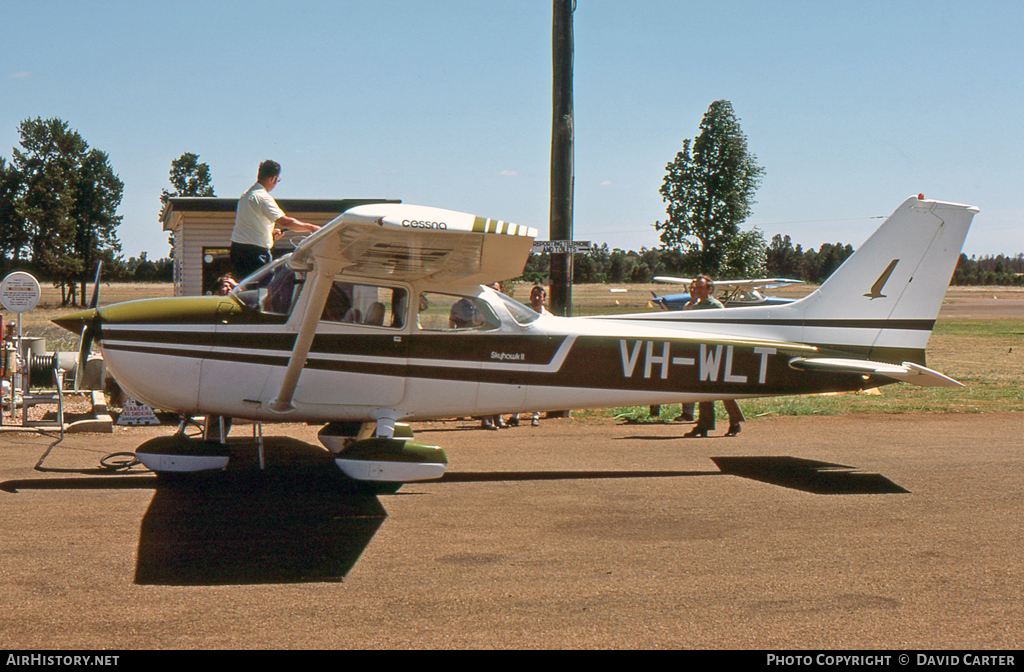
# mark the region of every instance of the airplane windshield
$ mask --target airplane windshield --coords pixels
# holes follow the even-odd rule
[[[520,325],[524,326],[533,323],[541,316],[531,308],[520,303],[500,292],[495,293],[500,298],[515,321]]]
[[[304,278],[287,266],[288,256],[276,261],[244,280],[230,293],[243,304],[250,308],[266,313],[282,315],[289,314],[295,298],[301,290]]]

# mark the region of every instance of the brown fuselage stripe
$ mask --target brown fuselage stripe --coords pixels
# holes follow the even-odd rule
[[[783,319],[773,318],[767,319],[737,318],[703,319],[699,317],[689,318],[665,318],[643,317],[624,318],[613,316],[601,317],[610,321],[655,323],[656,324],[668,323],[672,325],[697,323],[710,324],[725,324],[759,326],[784,326],[828,328],[871,329],[929,331],[933,329],[936,320],[921,319],[917,320],[894,320],[876,319],[872,320],[810,319]]]
[[[549,365],[566,337],[457,336],[464,342],[454,349],[451,336],[404,336],[400,343],[391,336],[318,336],[306,364],[307,369],[347,373],[526,386],[549,386],[632,391],[693,391],[747,395],[766,394],[801,394],[829,390],[860,389],[893,382],[888,378],[797,371],[787,366],[790,357],[807,354],[779,351],[765,359],[750,346],[735,347],[728,366],[725,346],[717,353],[714,344],[708,344],[702,354],[700,344],[689,341],[654,341],[649,349],[647,340],[590,336],[579,336],[558,371],[546,372],[504,367],[500,355],[523,357],[511,364],[541,366]],[[288,364],[295,335],[273,335],[196,333],[200,342],[176,343],[164,331],[154,340],[154,332],[135,332],[136,343],[103,344],[108,350],[283,367]],[[394,362],[364,362],[328,359],[319,356],[369,356],[399,360]],[[700,359],[716,356],[714,380],[701,377]],[[667,342],[671,357],[694,361],[689,364],[674,364],[662,356]],[[257,349],[263,352],[225,352],[219,348]],[[129,341],[128,333],[117,333],[118,341]],[[171,343],[190,347],[173,348],[159,347]],[[764,364],[764,383],[759,381]],[[730,373],[734,381],[725,380]]]

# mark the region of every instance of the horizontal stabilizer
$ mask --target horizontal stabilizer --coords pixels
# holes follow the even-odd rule
[[[868,375],[881,375],[892,379],[925,387],[964,387],[961,383],[938,372],[912,362],[904,362],[899,365],[874,361],[834,358],[795,358],[789,362],[789,366],[797,370]]]

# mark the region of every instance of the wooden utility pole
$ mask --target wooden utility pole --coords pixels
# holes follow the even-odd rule
[[[575,0],[553,0],[552,54],[553,58],[553,106],[550,186],[549,240],[553,241],[562,240],[571,242],[573,238],[573,190],[574,186],[573,115],[573,15]],[[552,314],[570,316],[572,301],[572,254],[570,246],[569,251],[550,254],[550,299]]]

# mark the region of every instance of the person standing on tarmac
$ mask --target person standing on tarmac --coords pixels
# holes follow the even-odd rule
[[[682,309],[687,310],[714,309],[724,309],[724,305],[712,296],[714,287],[712,279],[705,275],[698,275],[690,285],[691,300]],[[683,435],[687,438],[707,438],[708,432],[715,429],[715,416],[714,401],[701,401],[698,406],[697,425],[689,432]],[[741,410],[735,400],[722,400],[729,416],[730,426],[725,436],[736,436],[741,430],[741,422],[745,419]],[[687,405],[683,404],[683,415],[687,413]],[[689,408],[692,415],[692,403]]]

